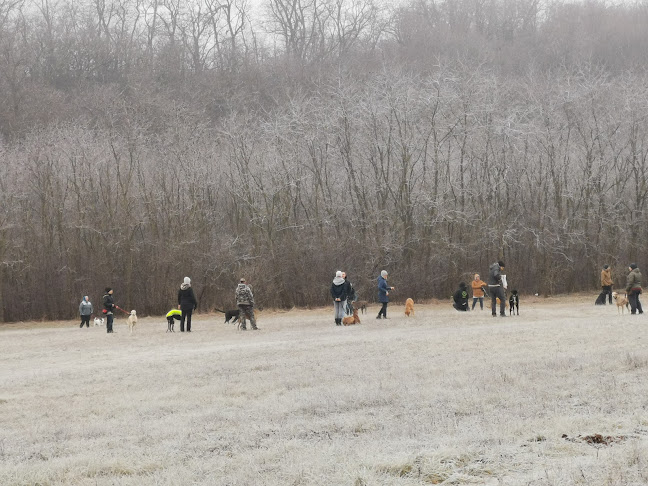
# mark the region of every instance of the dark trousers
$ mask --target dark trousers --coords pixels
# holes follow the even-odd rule
[[[468,305],[467,301],[464,303],[459,303],[455,302],[453,303],[453,307],[458,311],[468,311]]]
[[[82,328],[84,325],[85,323],[86,327],[89,327],[90,315],[81,315],[81,322],[80,327]]]
[[[383,318],[387,318],[387,314],[386,316],[388,302],[384,302],[383,301],[382,306],[378,314],[378,318],[380,318],[382,316]]]
[[[637,312],[641,314],[643,312],[641,304],[639,300],[639,293],[631,290],[628,294],[628,298],[631,309],[631,314],[636,314]]]
[[[112,313],[108,313],[106,317],[106,323],[107,333],[112,333],[113,331],[113,317],[114,317]]]
[[[180,324],[180,328],[181,332],[185,332],[185,319],[186,321],[186,330],[191,333],[191,323],[192,313],[193,309],[182,309],[182,314]]]
[[[480,304],[480,307],[483,311],[484,305],[484,298],[482,297],[473,297],[472,310],[473,308],[473,311],[478,300]]]
[[[496,299],[499,298],[500,300],[500,315],[505,315],[505,295],[504,290],[502,286],[489,286],[492,301],[491,304],[492,315],[494,316],[497,315],[496,309],[497,303]]]
[[[603,294],[608,296],[609,304],[612,304],[612,286],[610,285],[608,286],[602,286],[603,292]],[[603,300],[605,303],[605,298]]]

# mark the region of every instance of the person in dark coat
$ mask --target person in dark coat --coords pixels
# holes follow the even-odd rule
[[[191,332],[191,323],[192,313],[197,307],[197,301],[192,287],[191,286],[191,281],[189,277],[185,277],[183,283],[182,283],[178,292],[178,309],[182,311],[182,314],[180,324],[180,331],[185,333],[185,319],[187,324],[186,328],[187,332]]]
[[[357,295],[354,288],[352,283],[349,280],[347,274],[343,270],[342,275],[345,280],[346,286],[346,294],[347,298],[346,300],[345,311],[346,315],[352,315],[354,310],[353,302],[357,299]]]
[[[103,304],[106,316],[106,325],[107,333],[113,333],[113,320],[114,316],[113,311],[116,306],[114,302],[113,293],[112,288],[108,287],[105,290],[105,294],[103,297]]]
[[[642,275],[636,263],[630,263],[629,268],[630,272],[627,277],[626,282],[626,291],[631,308],[631,314],[643,314],[642,306],[639,299],[639,296],[642,292]]]
[[[496,317],[497,298],[500,298],[500,316],[506,317],[505,306],[505,297],[504,286],[501,273],[505,266],[504,261],[499,261],[492,264],[489,268],[488,286],[492,301],[491,308],[493,317]]]
[[[382,306],[378,314],[377,319],[383,318],[387,320],[387,314],[386,316],[388,301],[389,303],[389,291],[395,289],[395,287],[390,287],[387,283],[388,273],[386,270],[382,270],[380,275],[378,278],[378,294],[379,302],[381,302]]]
[[[460,282],[458,290],[454,293],[453,298],[454,304],[453,302],[453,307],[458,311],[469,311],[468,300],[469,295],[468,293],[467,286],[464,282]]]
[[[337,271],[332,283],[330,291],[334,301],[334,315],[336,325],[341,326],[342,324],[342,320],[345,314],[345,309],[347,297],[347,283],[343,276],[343,271]]]

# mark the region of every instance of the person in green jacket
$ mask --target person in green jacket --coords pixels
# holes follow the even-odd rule
[[[636,263],[630,263],[629,268],[630,272],[627,277],[626,282],[626,291],[631,308],[631,314],[642,314],[643,312],[641,304],[639,300],[639,296],[642,292],[641,281],[641,273]]]

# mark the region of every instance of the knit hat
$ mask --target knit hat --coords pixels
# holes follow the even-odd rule
[[[501,267],[505,267],[505,263],[504,262],[500,260],[499,262],[498,260],[498,265]]]
[[[246,281],[246,279],[244,278],[240,278],[240,283],[245,283]]]
[[[383,278],[387,276],[388,274],[389,273],[385,270],[382,270],[381,273],[381,275]]]
[[[183,283],[187,285],[191,285],[191,281],[189,277],[184,277],[184,279]]]
[[[633,270],[639,267],[637,265],[636,263],[632,263],[629,265],[629,269],[630,268]]]
[[[607,265],[606,263],[603,267],[604,270],[607,270],[609,267],[608,263]]]
[[[110,292],[112,289],[111,287],[106,287],[105,290],[106,293]]]
[[[336,271],[335,277],[340,277],[341,279],[342,275],[342,271],[338,271],[340,270]]]

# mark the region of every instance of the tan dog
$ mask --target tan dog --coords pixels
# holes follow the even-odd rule
[[[131,335],[133,331],[133,329],[137,323],[137,319],[136,312],[135,310],[131,310],[130,314],[127,319],[128,324]]]
[[[405,303],[405,315],[409,317],[411,313],[412,315],[414,315],[414,302],[412,298],[408,298]]]
[[[357,309],[354,309],[353,314],[354,315],[350,316],[343,317],[342,321],[343,325],[347,326],[356,324],[360,324],[360,322],[361,322],[359,318]]]
[[[622,296],[616,292],[612,292],[612,296],[616,303],[618,312],[620,312],[623,316],[625,309],[623,308],[628,308],[629,302],[626,295]]]

